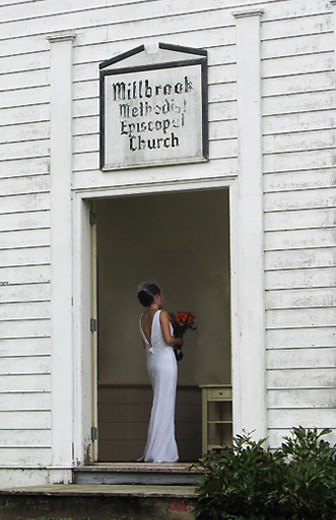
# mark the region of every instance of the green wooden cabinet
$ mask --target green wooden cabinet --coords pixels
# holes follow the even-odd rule
[[[202,452],[205,453],[214,449],[221,449],[225,445],[231,444],[232,438],[232,389],[230,385],[200,385],[202,392]]]

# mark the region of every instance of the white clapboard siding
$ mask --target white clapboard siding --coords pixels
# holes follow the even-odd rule
[[[311,306],[307,308],[293,308],[281,309],[267,310],[267,329],[277,329],[293,327],[328,327],[336,326],[335,308],[326,306],[324,307],[315,307]]]
[[[264,153],[266,154],[313,150],[328,149],[333,148],[335,137],[330,129],[308,130],[310,129],[304,131],[284,132],[280,134],[276,134],[264,136]],[[334,99],[331,103],[334,104]]]
[[[16,195],[28,193],[32,193],[49,192],[49,183],[50,185],[49,175],[39,174],[41,175],[28,176],[24,176],[4,178],[0,178],[0,196],[2,197],[10,195]],[[16,143],[16,148],[21,148],[21,142],[18,147]],[[10,160],[9,156],[7,160]],[[4,199],[1,198],[0,201]]]
[[[17,107],[19,106],[24,107],[32,105],[38,105],[48,103],[50,100],[50,90],[48,86],[36,86],[32,88],[21,89],[19,96],[13,96],[13,91],[11,90],[1,92],[1,97],[3,104],[3,108],[8,109],[12,107]],[[20,61],[22,58],[20,55]]]
[[[12,448],[0,448],[0,462],[1,460],[0,468],[3,467],[13,466],[21,468],[27,467],[38,466],[43,467],[47,466],[51,464],[51,453],[50,446],[24,447],[16,446]],[[0,419],[1,421],[1,414]]]
[[[263,80],[262,90],[264,98],[268,97],[309,92],[329,90],[334,87],[334,72],[330,70],[331,71],[327,71],[316,73],[296,74],[291,76],[285,77],[268,78]]]
[[[218,121],[231,120],[237,120],[237,105],[236,100],[229,100],[224,102],[210,102],[209,105],[208,115],[209,119],[209,123]]]
[[[280,57],[291,56],[307,55],[327,51],[329,52],[333,45],[333,32],[331,29],[329,32],[310,34],[309,37],[302,37],[302,35],[297,35],[290,38],[271,40],[267,40],[263,42],[263,57],[262,61],[264,62],[269,59]],[[305,7],[308,7],[307,3]]]
[[[49,319],[43,318],[34,318],[28,319],[18,319],[0,320],[0,337],[5,339],[14,338],[19,338],[44,337],[50,337],[50,323]]]
[[[323,368],[287,369],[268,369],[267,378],[268,388],[303,388],[310,387],[308,388],[328,387],[335,388],[336,367],[325,367]]]
[[[49,283],[50,269],[49,124],[50,115],[49,96],[49,43],[46,38],[25,37],[25,43],[21,42],[15,30],[16,22],[14,17],[14,21],[6,26],[10,36],[1,46],[0,88],[2,104],[0,123],[0,378],[0,466],[50,465],[50,311],[49,307],[50,291]],[[1,39],[6,35],[3,16],[1,16]],[[18,17],[21,9],[15,13]]]
[[[41,10],[39,2],[31,4],[31,0],[6,0],[6,6],[2,11],[2,20],[7,22],[16,19],[23,19],[25,20],[37,17],[42,14],[46,17],[53,16],[60,12],[65,12],[72,11],[78,13],[83,10],[88,9],[98,9],[106,6],[106,3],[102,1],[96,1],[94,8],[92,5],[92,0],[83,0],[71,6],[67,5],[66,7],[60,6],[59,0],[48,0],[48,4],[44,6],[42,10]],[[136,7],[137,4],[141,4],[144,0],[114,0],[114,5],[121,5],[126,4],[129,6],[130,4]],[[20,10],[16,10],[15,15],[12,7],[16,4],[20,4]]]
[[[50,262],[46,263],[40,263],[36,265],[25,265],[21,266],[9,267],[0,267],[0,287],[3,285],[14,285],[48,283],[50,282]]]
[[[98,183],[101,189],[119,186],[123,184],[123,175],[114,172],[110,174],[103,172],[98,169],[83,169],[78,172],[74,172],[74,183],[73,188],[76,189],[90,188]],[[237,176],[239,171],[237,158],[213,159],[207,164],[207,171],[209,176],[227,175],[228,177],[233,176]],[[163,177],[167,181],[176,182],[175,170],[168,166],[164,166],[159,168],[151,168],[151,178],[152,182],[159,181]],[[183,166],[185,179],[194,179],[195,177],[204,175],[204,166],[202,162],[197,164],[187,164]],[[144,171],[139,169],[137,180],[139,182],[146,182],[147,177]]]
[[[293,368],[297,369],[314,368],[334,368],[335,366],[336,348],[330,348],[316,347],[318,348],[302,349],[297,349],[269,350],[267,353],[268,366],[270,370],[284,368],[284,369]],[[336,396],[334,398],[336,401]]]
[[[332,247],[335,243],[335,230],[331,228],[327,229],[320,228],[322,229],[306,230],[295,230],[277,231],[265,232],[265,251],[292,249],[297,249],[305,247],[309,248],[314,247],[324,247],[328,246]]]
[[[50,297],[50,289],[48,284],[35,284],[33,285],[21,285],[15,286],[5,285],[0,287],[0,302],[2,305],[5,303],[38,302],[48,302]],[[1,354],[1,347],[0,352]]]
[[[305,55],[295,55],[276,58],[265,60],[262,63],[262,73],[264,78],[272,78],[280,76],[283,77],[289,75],[297,74],[299,69],[301,75],[302,74],[316,72],[333,70],[334,60],[332,49],[328,49],[330,50],[317,53],[314,56],[314,60],[312,60],[311,54]]]
[[[21,160],[21,159],[8,161],[10,162],[4,161],[0,162],[0,178],[7,177],[11,176],[12,177],[23,175],[24,176],[28,175],[43,174],[49,173],[50,168],[50,164],[49,157],[42,158],[34,158]],[[49,209],[50,205],[49,203],[47,207],[42,206],[42,207],[38,209]],[[0,208],[0,214],[1,212],[1,206]]]
[[[324,187],[315,189],[297,190],[289,191],[288,189],[284,191],[280,191],[265,194],[264,201],[265,212],[286,211],[291,210],[316,209],[330,207],[336,208],[336,195],[334,187]],[[295,213],[293,211],[293,218],[295,217]]]
[[[208,97],[210,106],[211,108],[211,103],[220,102],[236,101],[237,95],[237,88],[236,81],[228,81],[215,85],[209,85],[208,92]]]
[[[21,319],[26,319],[37,318],[37,319],[50,317],[50,310],[48,305],[46,305],[46,302],[23,302],[25,303],[17,302],[11,303],[1,303],[0,317],[0,321],[14,319],[16,320]],[[1,359],[0,361],[0,374],[1,372]]]
[[[222,159],[224,157],[227,159],[238,158],[238,152],[237,148],[238,146],[237,139],[233,139],[229,140],[225,138],[218,138],[218,140],[213,140],[209,139],[209,157],[214,160],[218,159]]]
[[[0,268],[22,266],[31,266],[44,264],[48,264],[50,261],[50,250],[49,246],[42,247],[36,246],[38,247],[23,247],[19,249],[0,249]],[[2,237],[0,233],[0,246],[2,243]],[[0,294],[2,292],[0,289]],[[0,300],[1,302],[1,295]]]
[[[331,414],[335,406],[336,326],[335,297],[336,276],[335,219],[336,200],[334,186],[335,109],[334,42],[332,11],[322,2],[301,2],[300,12],[290,2],[285,2],[266,13],[262,19],[262,93],[264,173],[266,342],[268,426],[271,446],[277,446],[281,440],[281,434],[300,424],[306,427],[335,427],[336,423]]]
[[[273,135],[285,132],[295,132],[309,130],[314,130],[333,129],[335,120],[336,110],[327,109],[329,110],[317,110],[298,113],[289,113],[272,116],[265,115],[263,119],[263,131],[264,135]]]
[[[13,430],[13,429],[9,432],[5,430],[0,430],[0,447],[4,448],[17,447],[24,447],[28,448],[32,447],[49,446],[51,445],[51,434],[49,429],[29,429]]]
[[[86,50],[91,48],[91,56],[96,49],[96,59],[100,62],[105,60],[107,56],[111,57],[115,55],[120,54],[147,41],[147,37],[136,36],[138,31],[133,31],[133,35],[127,35],[123,32],[117,33],[106,28],[103,43],[101,37],[101,30],[93,28],[77,34],[74,52],[74,63],[83,63],[85,60]],[[201,48],[212,48],[218,46],[228,45],[235,46],[235,27],[232,23],[231,13],[228,19],[228,25],[222,21],[207,29],[187,28],[177,31],[171,31],[168,33],[162,30],[162,24],[159,34],[155,33],[151,36],[150,40],[167,42],[173,44],[195,46],[195,38],[197,38],[197,46]],[[222,37],[225,31],[225,38]]]
[[[236,80],[236,69],[235,64],[228,63],[230,64],[208,66],[208,80],[210,85],[222,82],[228,82]],[[89,81],[97,78],[98,63],[90,63],[86,64],[74,66],[74,82],[85,81]]]
[[[294,308],[298,309],[303,307],[308,309],[311,305],[313,308],[320,307],[331,307],[336,305],[336,290],[332,287],[326,287],[322,288],[307,288],[304,292],[300,289],[274,290],[267,290],[265,296],[267,309],[282,309]]]
[[[50,374],[50,357],[48,356],[15,357],[0,357],[0,375],[9,376],[24,374]]]
[[[330,147],[329,149],[311,150],[303,151],[301,150],[296,152],[271,154],[269,155],[265,154],[264,161],[265,173],[277,171],[293,171],[317,168],[330,168],[334,167],[334,147]]]
[[[288,19],[298,17],[306,17],[310,15],[314,15],[314,16],[318,13],[324,13],[329,11],[326,8],[326,3],[322,0],[316,0],[308,2],[303,2],[300,0],[291,0],[290,2],[278,0],[272,4],[271,9],[268,8],[268,2],[264,4],[266,8],[262,19],[266,22],[271,22],[269,21]]]
[[[236,139],[238,130],[238,124],[236,119],[228,119],[224,121],[217,121],[209,124],[209,136],[210,140],[223,139]]]
[[[21,411],[33,411],[37,409],[41,411],[50,411],[50,392],[19,392],[17,393],[0,393],[0,411],[10,411],[14,409]],[[0,445],[1,447],[1,440]]]
[[[49,53],[45,51],[31,53],[26,55],[24,60],[22,60],[22,55],[1,56],[1,63],[2,65],[0,73],[0,85],[1,83],[1,77],[4,73],[7,75],[13,73],[29,71],[46,70],[49,66]]]
[[[27,54],[44,51],[49,51],[50,47],[48,40],[43,35],[35,36],[27,33],[24,37],[20,38],[15,38],[15,34],[13,34],[13,38],[2,40],[0,54],[0,58],[10,56],[21,55],[24,59]]]
[[[199,48],[212,43],[212,37],[218,42],[235,43],[235,27],[234,20],[230,11],[223,13],[219,20],[218,12],[214,11],[211,13],[200,13],[196,16],[192,14],[181,15],[168,17],[164,15],[156,19],[150,20],[151,26],[150,36],[151,40],[164,41],[169,39],[169,43],[179,43],[184,46],[187,40],[195,42],[197,36]],[[104,25],[104,42],[109,43],[114,42],[119,44],[118,53],[136,46],[148,38],[148,21],[143,20],[127,22],[119,25],[111,23]],[[76,41],[76,45],[91,45],[101,41],[102,28],[92,27],[92,29],[79,33]],[[223,30],[226,34],[226,38],[223,41]]]
[[[74,82],[74,90],[73,95],[74,103],[79,100],[85,99],[96,98],[99,96],[99,83],[96,78],[90,81],[80,82],[81,81]]]
[[[12,250],[16,249],[43,246],[48,246],[50,243],[50,232],[49,228],[45,229],[33,230],[28,230],[8,231],[0,235],[0,251],[5,250]]]
[[[269,406],[273,409],[283,409],[284,407],[283,398],[286,397],[286,407],[291,408],[335,408],[336,405],[335,390],[332,388],[314,389],[296,389],[295,393],[292,389],[283,390],[280,392],[276,390],[269,390]]]
[[[11,143],[18,143],[27,141],[31,141],[33,142],[37,140],[41,141],[49,138],[49,121],[25,122],[24,123],[0,126],[0,143],[6,142]]]
[[[186,10],[183,3],[177,5],[172,13],[163,9],[164,3],[160,1],[158,2],[147,2],[142,4],[141,9],[128,9],[123,6],[105,6],[99,9],[90,9],[82,10],[80,14],[80,24],[83,29],[92,27],[93,24],[99,28],[108,25],[106,20],[110,21],[110,25],[117,32],[139,25],[144,29],[149,20],[155,31],[155,24],[162,29],[162,19],[164,18],[168,27],[175,22],[178,27],[182,27],[191,26],[196,23],[204,24],[209,23],[209,18],[215,21],[216,17],[212,12],[206,9]],[[28,18],[28,20],[20,17],[14,21],[8,21],[3,27],[3,39],[10,38],[14,27],[16,36],[25,36],[27,33],[27,25],[33,25],[32,30],[33,34],[38,34],[45,33],[49,31],[61,31],[65,26],[76,27],[78,24],[78,14],[77,10],[69,10],[63,11],[59,8],[54,11],[57,16]],[[139,21],[145,22],[140,25]],[[110,16],[113,10],[113,17]],[[228,18],[231,13],[227,13]]]
[[[33,373],[31,374],[9,375],[7,376],[3,375],[0,379],[0,392],[39,392],[48,391],[50,388],[50,374],[39,374]],[[26,424],[26,428],[28,427]]]
[[[50,209],[50,197],[49,192],[43,193],[38,193],[20,195],[20,194],[14,197],[1,197],[0,210],[0,214],[16,213],[35,210],[39,211],[41,210]]]
[[[265,193],[279,191],[316,188],[327,188],[332,185],[334,173],[333,168],[328,169],[314,170],[295,171],[279,172],[275,172],[269,173],[264,176],[264,189]],[[310,209],[305,213],[309,214]]]
[[[329,32],[333,30],[333,22],[332,11],[326,8],[326,4],[324,4],[324,10],[321,9],[313,15],[309,12],[307,16],[302,15],[301,17],[291,16],[286,16],[281,19],[266,20],[262,25],[262,40],[270,40],[281,39],[299,35],[307,35],[319,33]]]
[[[1,233],[23,230],[36,229],[40,228],[45,229],[50,227],[50,213],[48,209],[43,211],[28,212],[13,214],[0,214],[0,225]],[[0,179],[0,187],[2,181]]]
[[[5,339],[1,339],[0,346],[0,356],[6,357],[15,356],[23,357],[28,357],[33,355],[37,356],[48,355],[50,354],[50,338],[47,337],[43,338],[23,338]],[[45,382],[46,386],[42,386],[42,390],[37,388],[36,391],[47,391],[49,383]],[[2,390],[6,391],[8,390],[2,388]],[[24,389],[25,391],[29,391],[29,389]],[[35,390],[33,387],[31,390]]]
[[[0,423],[3,429],[45,429],[50,428],[50,412],[42,410],[35,410],[33,414],[29,411],[16,410],[18,411],[0,411]]]
[[[269,426],[273,429],[283,429],[287,430],[299,425],[303,426],[305,428],[313,428],[318,427],[319,429],[326,428],[336,429],[336,416],[334,408],[316,408],[308,407],[310,408],[277,409],[275,410],[269,409]]]
[[[266,290],[286,290],[295,288],[298,289],[335,287],[336,283],[336,267],[332,266],[322,267],[319,266],[310,268],[298,268],[284,269],[280,266],[265,273],[265,286]]]
[[[208,63],[210,66],[224,64],[235,63],[235,44],[232,42],[222,41],[220,45],[214,39],[211,41],[203,37],[202,43],[201,41],[197,46],[205,48],[209,51],[208,59]],[[86,45],[78,46],[76,39],[76,44],[74,58],[74,66],[81,65],[88,63],[92,63],[96,64],[105,60],[108,49],[105,41],[104,43],[98,42],[94,45],[90,46]],[[114,46],[111,51],[113,55],[121,53],[121,51],[116,52]],[[128,45],[126,41],[124,45]]]
[[[293,229],[307,229],[335,227],[336,223],[336,213],[334,207],[329,208],[300,210],[296,210],[294,216],[292,211],[273,212],[268,212],[267,217],[267,222],[265,226],[265,231]]]
[[[268,442],[271,448],[275,448],[280,446],[283,441],[286,437],[291,438],[293,437],[293,430],[284,428],[282,429],[272,429],[270,428],[268,432]],[[331,432],[323,436],[323,439],[327,442],[333,447],[336,442],[336,434],[335,430],[331,430]],[[316,428],[320,432],[323,428]]]
[[[303,268],[301,269],[316,267],[335,267],[335,261],[336,245],[332,248],[316,248],[280,251],[276,251],[268,252],[265,256],[265,267],[267,271],[282,269],[294,269]]]
[[[275,95],[273,96],[265,97],[263,101],[263,110],[264,116],[277,115],[292,113],[300,113],[309,111],[324,110],[334,108],[335,104],[335,93],[334,89],[318,91],[319,92],[305,92],[295,93],[290,96]]]
[[[37,85],[41,86],[45,86],[49,85],[49,69],[42,69],[40,70],[20,72],[16,72],[8,75],[4,75],[0,76],[0,92],[6,90],[18,90],[33,87]],[[38,112],[38,107],[36,107],[34,112]],[[6,117],[6,111],[9,109],[5,109],[4,112],[5,112],[4,117]],[[12,123],[15,124],[15,120],[11,119]],[[8,114],[7,116],[9,119],[10,117]],[[42,110],[40,112],[44,113]]]
[[[50,110],[50,105],[47,102],[30,105],[32,104],[21,106],[13,106],[6,108],[2,110],[1,119],[1,126],[6,125],[6,126],[26,123],[43,122],[49,120]],[[18,100],[19,103],[19,97]]]
[[[18,159],[23,160],[27,158],[44,157],[49,157],[49,139],[45,139],[32,142],[21,142],[19,148],[16,143],[8,143],[1,145],[0,150],[0,162],[7,162],[13,159]]]

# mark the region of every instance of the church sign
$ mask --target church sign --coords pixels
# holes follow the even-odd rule
[[[111,170],[205,161],[208,157],[207,106],[207,51],[159,43],[158,52],[148,53],[143,45],[100,64],[100,169]]]

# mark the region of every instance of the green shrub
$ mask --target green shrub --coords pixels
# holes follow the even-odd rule
[[[231,447],[227,447],[219,452],[212,452],[201,459],[200,463],[205,472],[202,483],[198,488],[195,511],[197,520],[336,520],[336,448],[320,438],[331,431],[326,429],[319,433],[315,430],[306,430],[301,426],[292,430],[292,436],[284,438],[281,447],[275,450],[265,447],[266,438],[254,442],[250,434],[235,436]]]

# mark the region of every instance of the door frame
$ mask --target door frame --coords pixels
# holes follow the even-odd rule
[[[233,431],[234,435],[249,427],[250,423],[256,426],[252,429],[260,436],[265,436],[265,381],[261,376],[264,372],[264,344],[255,343],[251,337],[251,351],[245,356],[240,348],[241,336],[248,334],[247,326],[249,321],[243,318],[251,313],[251,298],[248,294],[248,287],[243,287],[240,282],[242,271],[247,269],[247,256],[245,263],[243,257],[248,254],[239,238],[242,225],[242,206],[244,202],[239,194],[239,183],[237,177],[222,177],[211,179],[195,179],[176,182],[172,181],[88,190],[78,190],[74,192],[73,202],[74,206],[73,216],[74,242],[74,358],[74,460],[76,465],[83,465],[97,461],[97,442],[91,439],[91,428],[97,425],[97,370],[96,353],[91,350],[97,348],[96,333],[90,332],[90,319],[96,317],[92,315],[92,298],[96,298],[95,287],[89,282],[92,275],[91,255],[92,241],[92,227],[90,223],[90,210],[92,201],[107,198],[144,195],[145,194],[166,193],[225,188],[229,188],[230,237],[231,327],[231,360],[233,399]],[[255,270],[260,278],[260,265],[249,256],[248,261],[249,276],[253,276]],[[249,380],[254,377],[254,394],[249,384],[245,382],[247,371],[250,375]],[[255,314],[264,308],[263,301],[252,307],[256,310],[253,319],[259,318]],[[262,404],[257,409],[251,404],[256,400]],[[256,361],[252,367],[250,361],[258,353]],[[263,316],[259,315],[260,320],[263,324]]]

